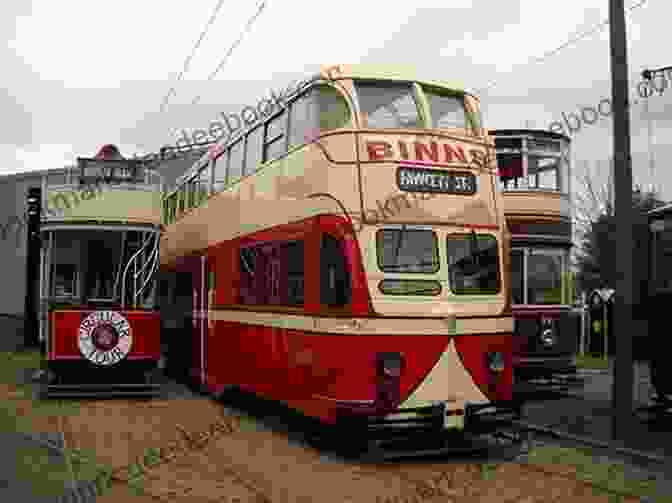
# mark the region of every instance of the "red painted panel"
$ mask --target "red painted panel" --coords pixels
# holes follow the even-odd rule
[[[470,335],[455,336],[455,342],[458,353],[463,362],[465,367],[470,373],[476,384],[490,400],[511,400],[512,396],[513,374],[512,368],[513,362],[513,335]],[[504,356],[505,370],[499,374],[493,374],[488,370],[487,353],[496,351],[502,352]]]
[[[85,359],[80,352],[78,344],[79,328],[83,319],[94,311],[91,310],[68,310],[51,312],[51,324],[52,336],[49,355],[50,359],[73,358]],[[144,311],[120,311],[127,319],[131,328],[133,339],[133,344],[127,358],[131,359],[146,358],[158,359],[160,355],[160,322],[159,313]]]
[[[376,384],[375,360],[378,352],[391,351],[404,353],[407,365],[400,382],[402,401],[421,383],[437,361],[449,342],[449,336],[413,336],[309,334],[300,331],[222,322],[217,322],[210,340],[221,338],[224,342],[215,344],[217,355],[208,354],[210,390],[217,391],[226,384],[237,384],[243,388],[286,403],[308,414],[328,419],[327,415],[335,413],[335,400],[374,400]]]

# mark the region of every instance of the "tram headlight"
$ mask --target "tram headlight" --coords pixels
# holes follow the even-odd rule
[[[555,325],[552,319],[542,318],[542,328],[540,337],[541,343],[546,347],[550,347],[557,343],[557,338],[555,329]]]
[[[505,365],[504,360],[504,356],[502,352],[492,352],[487,354],[488,363],[488,367],[491,372],[496,373],[500,373],[504,371]]]

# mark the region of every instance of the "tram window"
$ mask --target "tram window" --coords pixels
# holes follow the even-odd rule
[[[512,258],[511,262],[512,274],[511,276],[512,280],[512,288],[513,304],[524,304],[524,268],[523,264],[524,258],[524,250],[512,250]]]
[[[286,121],[287,117],[286,112],[282,112],[268,122],[264,128],[263,151],[262,162],[264,162],[280,157],[286,153],[285,144]]]
[[[444,129],[457,129],[465,131],[469,128],[469,134],[473,134],[473,130],[467,118],[465,110],[463,98],[454,95],[440,94],[425,90],[426,95],[430,106],[430,111],[432,118],[432,127]]]
[[[554,157],[538,155],[528,155],[528,171],[530,178],[530,188],[534,188],[559,191],[560,189],[558,178],[559,165],[561,160],[559,157]]]
[[[502,188],[506,190],[507,189],[523,188],[522,178],[523,176],[523,169],[522,154],[507,154],[497,153],[497,163],[499,176]]]
[[[258,254],[256,249],[251,248],[242,248],[239,255],[240,265],[240,282],[239,303],[245,305],[252,305],[261,303],[257,301],[256,275],[257,269],[257,258]]]
[[[500,281],[499,262],[497,242],[496,238],[490,235],[458,234],[452,234],[447,237],[447,248],[449,279],[451,291],[455,294],[461,295],[486,294],[498,294],[501,287]]]
[[[321,303],[330,307],[344,306],[350,304],[351,290],[350,275],[348,270],[347,261],[342,249],[342,242],[335,238],[325,234],[322,241],[321,256]]]
[[[199,174],[199,203],[207,199],[210,192],[210,188],[212,168],[209,161],[207,165],[200,169]]]
[[[226,178],[228,155],[228,151],[224,151],[220,156],[213,160],[214,166],[214,175],[213,192],[216,193],[222,191],[226,184],[227,179]]]
[[[257,127],[247,135],[245,161],[245,169],[244,174],[247,175],[253,174],[260,166],[262,158],[263,126]]]
[[[288,243],[277,243],[254,247],[242,248],[240,252],[240,290],[239,303],[245,305],[261,305],[300,306],[304,305],[304,245],[302,241]]]
[[[562,294],[563,252],[536,250],[530,249],[527,259],[527,304],[562,304]]]
[[[291,105],[290,112],[290,131],[289,146],[290,148],[306,144],[311,136],[315,136],[319,123],[318,109],[313,90],[310,90],[296,99]]]
[[[234,183],[240,179],[242,175],[243,159],[243,139],[237,141],[234,145],[232,145],[229,151],[228,183],[230,184]]]
[[[438,272],[440,266],[437,240],[434,232],[430,230],[385,229],[378,231],[376,235],[378,264],[382,272],[395,273],[416,273],[429,274]]]
[[[77,290],[77,269],[75,265],[71,264],[55,264],[53,270],[52,295],[55,297],[75,297]]]
[[[406,128],[420,128],[425,126],[418,112],[418,107],[415,100],[412,84],[370,83],[357,82],[356,87],[357,95],[360,107],[365,123],[365,127],[374,128],[387,128],[391,129]]]
[[[305,273],[304,264],[304,242],[298,241],[284,245],[284,260],[286,260],[287,268],[286,293],[286,304],[292,306],[302,306],[304,302]]]

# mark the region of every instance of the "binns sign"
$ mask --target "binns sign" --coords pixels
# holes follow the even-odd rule
[[[462,144],[434,141],[425,142],[400,140],[392,141],[377,141],[365,141],[366,149],[369,161],[381,161],[404,160],[425,162],[429,164],[461,164],[487,166],[487,151],[483,148],[465,148]]]

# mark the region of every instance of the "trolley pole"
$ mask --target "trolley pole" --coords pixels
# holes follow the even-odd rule
[[[612,329],[615,353],[614,378],[612,392],[613,415],[612,430],[612,439],[625,439],[632,419],[633,405],[632,315],[633,289],[632,193],[632,182],[628,88],[627,43],[624,7],[624,0],[609,0],[610,41],[612,93],[614,175],[616,234],[616,282],[615,286],[616,302],[614,312],[615,318]]]

